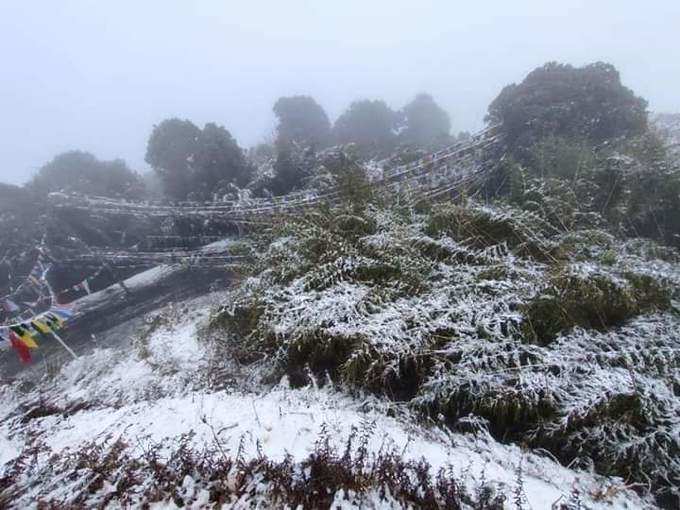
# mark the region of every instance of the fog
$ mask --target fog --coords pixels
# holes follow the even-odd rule
[[[89,150],[104,159],[123,158],[136,170],[145,172],[144,147],[153,124],[173,115],[201,124],[212,120],[226,126],[244,147],[266,139],[274,125],[271,107],[279,95],[312,94],[333,119],[355,98],[381,98],[397,109],[419,92],[429,91],[451,116],[454,131],[481,128],[487,105],[506,83],[521,80],[530,69],[552,60],[579,65],[598,60],[610,61],[620,69],[624,83],[649,100],[652,111],[680,111],[680,2],[673,0],[523,1],[497,1],[477,2],[384,0],[328,2],[292,0],[285,1],[150,1],[4,1],[0,7],[0,46],[3,55],[0,85],[0,181],[21,183],[58,152],[71,149]]]

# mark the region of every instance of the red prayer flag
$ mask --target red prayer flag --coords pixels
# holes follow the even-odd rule
[[[9,334],[10,338],[10,343],[12,347],[17,353],[20,360],[23,364],[30,364],[32,361],[32,359],[29,348],[27,346],[12,330]]]

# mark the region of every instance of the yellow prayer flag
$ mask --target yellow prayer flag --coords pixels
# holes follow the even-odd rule
[[[32,322],[32,324],[36,330],[37,330],[41,333],[46,334],[51,333],[52,329],[44,322],[40,319],[39,318],[35,318]]]
[[[38,348],[38,344],[36,343],[34,338],[30,335],[29,331],[22,325],[16,326],[10,326],[10,328],[21,340],[28,348],[34,349]]]

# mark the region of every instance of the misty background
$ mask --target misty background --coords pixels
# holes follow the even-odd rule
[[[519,81],[533,68],[553,60],[579,65],[603,59],[619,68],[623,83],[648,100],[651,112],[680,112],[680,47],[677,30],[680,25],[680,2],[669,0],[641,2],[621,0],[545,2],[541,0],[469,2],[392,0],[327,2],[299,1],[120,1],[107,3],[83,0],[39,1],[3,2],[0,8],[0,46],[3,55],[0,106],[4,118],[0,128],[0,182],[22,183],[57,153],[73,149],[88,150],[102,159],[124,158],[133,169],[146,172],[145,147],[153,125],[168,117],[188,118],[198,125],[211,121],[225,125],[243,147],[264,141],[274,129],[273,104],[280,95],[311,94],[334,120],[355,98],[383,99],[396,110],[422,91],[430,92],[451,116],[453,131],[480,129],[488,104],[506,84]]]

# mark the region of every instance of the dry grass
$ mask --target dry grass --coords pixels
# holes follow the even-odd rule
[[[435,510],[471,508],[492,510],[505,508],[506,496],[484,480],[471,490],[455,476],[451,467],[435,471],[425,460],[413,461],[402,458],[399,452],[386,448],[375,454],[369,453],[367,446],[372,430],[368,423],[362,430],[354,430],[340,451],[332,445],[325,428],[310,455],[298,463],[289,456],[282,461],[272,461],[262,454],[253,459],[243,459],[239,453],[228,457],[220,447],[197,450],[191,446],[190,436],[185,436],[169,454],[162,454],[160,445],[148,448],[142,457],[135,457],[127,444],[119,440],[106,445],[91,443],[69,454],[51,454],[45,445],[35,446],[10,464],[0,480],[0,507],[32,502],[42,509],[104,508],[109,505],[146,508],[155,503],[173,503],[180,507],[194,505],[199,498],[207,498],[207,506],[230,505],[238,501],[255,507],[329,509],[338,498],[360,506],[384,503],[393,505]],[[32,459],[49,454],[51,460],[40,469],[31,468]]]

